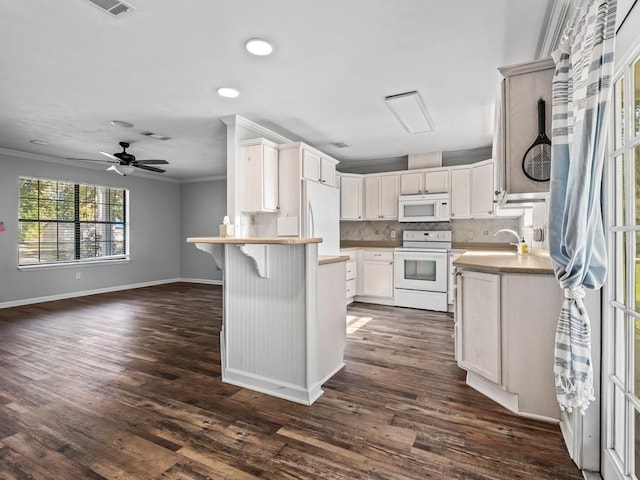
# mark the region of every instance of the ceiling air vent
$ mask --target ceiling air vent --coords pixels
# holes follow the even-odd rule
[[[130,10],[134,8],[124,2],[117,0],[87,0],[92,4],[97,7],[115,17],[119,17],[125,14]]]
[[[343,141],[335,141],[337,142],[332,142],[329,144],[337,148],[345,148],[350,147],[350,145]]]
[[[148,131],[144,131],[139,134],[144,135],[152,138],[161,140],[165,141],[170,139],[172,138],[164,135],[158,134]]]

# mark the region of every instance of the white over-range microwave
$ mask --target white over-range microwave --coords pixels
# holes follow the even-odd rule
[[[448,193],[435,193],[433,194],[425,194],[403,195],[399,196],[399,222],[439,222],[450,221],[450,205]]]

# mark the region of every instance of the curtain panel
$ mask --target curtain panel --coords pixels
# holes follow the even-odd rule
[[[557,325],[554,369],[557,399],[561,409],[570,411],[577,407],[584,414],[594,396],[591,354],[590,321],[583,302],[585,288],[599,289],[605,281],[607,259],[601,209],[601,183],[605,155],[607,118],[613,72],[616,0],[578,0],[559,47],[552,55],[557,67],[553,81],[552,152],[549,218],[549,250],[556,277],[565,294]]]

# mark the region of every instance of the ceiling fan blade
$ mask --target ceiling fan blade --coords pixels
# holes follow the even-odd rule
[[[134,165],[135,167],[154,172],[160,173],[164,173],[166,170],[137,163],[138,164]]]
[[[66,157],[65,159],[68,160],[78,161],[89,162],[109,163],[118,163],[120,162],[115,162],[108,160],[95,159],[81,158]]]
[[[125,176],[125,174],[119,170],[116,166],[117,165],[112,165],[106,170],[109,171],[113,171],[118,174],[122,176]]]
[[[118,158],[114,155],[113,154],[98,150],[99,153],[115,161],[120,162],[120,159]]]
[[[159,160],[152,159],[148,160],[136,160],[136,163],[139,164],[145,165],[158,164],[168,164],[169,162],[165,160]]]

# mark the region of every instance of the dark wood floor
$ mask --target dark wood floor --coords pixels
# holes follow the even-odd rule
[[[0,479],[68,480],[81,479],[371,479],[582,479],[566,452],[557,426],[518,418],[465,385],[464,376],[453,360],[452,321],[447,315],[357,303],[349,308],[353,332],[349,334],[345,368],[324,385],[325,393],[311,408],[220,383],[219,334],[221,323],[221,287],[188,284],[168,285],[0,310]]]

